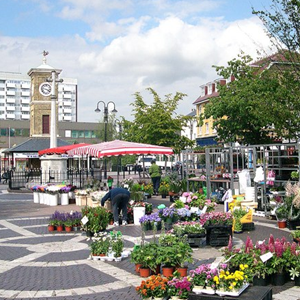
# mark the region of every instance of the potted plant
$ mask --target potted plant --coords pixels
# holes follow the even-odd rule
[[[141,265],[142,258],[144,254],[144,251],[142,251],[144,246],[139,245],[135,245],[132,252],[131,253],[130,257],[130,261],[135,264],[135,270],[138,274],[139,273]]]
[[[300,230],[298,229],[293,231],[292,230],[291,235],[292,237],[295,242],[299,243],[300,241]]]
[[[63,223],[65,227],[65,231],[67,232],[71,232],[72,230],[73,225],[73,221],[71,217],[69,216],[71,215],[67,215],[66,218]]]
[[[109,221],[109,214],[107,209],[103,207],[97,206],[99,207],[91,207],[85,206],[87,207],[82,208],[82,213],[83,219],[81,219],[87,221],[83,224],[82,222],[82,227],[86,232],[90,232],[93,234],[102,231],[106,229]]]
[[[143,298],[141,299],[150,299],[150,297],[153,299],[160,299],[164,298],[167,294],[167,284],[168,280],[160,275],[151,275],[146,281],[142,281],[141,285],[137,287],[136,288],[137,293]]]
[[[120,231],[114,231],[110,232],[111,241],[110,245],[116,259],[114,260],[121,260],[121,256],[123,251],[124,245],[122,234]]]
[[[235,233],[241,233],[243,231],[243,227],[241,222],[241,218],[245,216],[247,213],[247,211],[241,208],[235,207],[237,208],[234,208],[232,213],[233,215],[234,220],[233,225],[233,229]]]
[[[193,251],[190,245],[183,239],[183,240],[176,244],[175,243],[176,261],[177,259],[176,264],[177,270],[181,276],[182,277],[183,277],[187,276],[187,272],[188,266],[187,268],[186,263],[192,263],[193,261],[192,255]]]
[[[277,206],[277,208],[275,210],[275,214],[277,219],[278,227],[281,228],[285,228],[287,225],[287,220],[289,211],[288,210],[286,203],[282,203],[281,205]]]
[[[180,278],[176,278],[176,277],[167,282],[167,293],[171,298],[172,299],[188,299],[189,295],[189,294],[191,291],[192,286],[192,282],[186,277]]]
[[[143,277],[148,277],[149,275],[150,270],[154,271],[159,263],[157,260],[158,255],[158,249],[159,249],[156,243],[152,242],[151,242],[141,247],[141,251],[140,264],[141,264],[140,269],[140,275]]]
[[[160,184],[158,191],[158,193],[163,197],[161,198],[166,198],[166,195],[168,195],[170,188],[169,184],[165,181],[162,181]]]
[[[110,245],[110,238],[106,236],[106,233],[102,233],[104,234],[97,237],[93,237],[93,241],[90,246],[91,248],[91,254],[94,256],[103,256],[107,255]]]

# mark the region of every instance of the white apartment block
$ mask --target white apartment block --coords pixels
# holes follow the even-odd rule
[[[30,101],[31,81],[29,75],[22,75],[21,73],[5,72],[0,72],[0,120],[30,120]],[[61,121],[77,122],[77,79],[67,78],[63,78],[63,82],[58,84],[58,120]]]

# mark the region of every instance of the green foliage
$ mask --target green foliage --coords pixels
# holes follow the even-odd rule
[[[152,88],[148,88],[153,97],[153,104],[147,105],[139,92],[135,93],[135,102],[131,104],[133,107],[133,113],[134,119],[132,122],[124,120],[123,139],[128,141],[145,143],[170,147],[172,147],[177,154],[183,149],[193,146],[193,142],[184,136],[180,136],[180,133],[183,127],[187,124],[190,117],[178,115],[175,114],[178,104],[186,95],[182,93],[177,92],[175,96],[170,95],[166,95],[163,101],[156,92]]]
[[[103,207],[91,207],[85,206],[87,207],[82,208],[82,217],[86,216],[88,218],[88,222],[86,224],[82,224],[82,226],[84,230],[88,230],[94,233],[96,233],[102,231],[106,229],[109,222],[109,213],[107,209]]]

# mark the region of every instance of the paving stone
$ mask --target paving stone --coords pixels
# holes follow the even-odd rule
[[[0,274],[0,289],[14,290],[16,289],[25,291],[36,290],[45,290],[66,289],[84,287],[99,285],[114,282],[115,278],[84,264],[80,264],[72,266],[48,267],[29,267],[23,266],[15,268]]]
[[[48,224],[49,220],[49,218],[25,218],[23,219],[9,220],[10,223],[23,227],[25,226],[42,225]]]
[[[17,239],[12,242],[15,244],[38,244],[55,242],[66,241],[71,239],[75,236],[67,235],[55,235],[51,236],[41,236],[26,238]]]
[[[41,257],[38,258],[34,261],[39,262],[62,262],[78,260],[83,260],[88,258],[90,254],[90,250],[88,249],[84,250],[76,251],[69,252],[57,253],[50,253]]]
[[[26,256],[32,253],[32,252],[27,250],[26,248],[22,247],[1,246],[0,246],[0,260],[7,261],[12,261],[19,258]]]
[[[5,229],[1,229],[0,232],[0,241],[1,243],[1,239],[13,237],[17,237],[22,235],[12,230],[4,228]]]

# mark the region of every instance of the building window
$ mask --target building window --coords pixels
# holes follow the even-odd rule
[[[65,137],[69,137],[67,138],[71,137],[71,130],[65,130]]]
[[[43,115],[42,118],[42,133],[45,134],[49,134],[50,132],[49,119],[50,121],[49,115]]]
[[[209,134],[209,123],[205,123],[205,130],[206,134]]]

